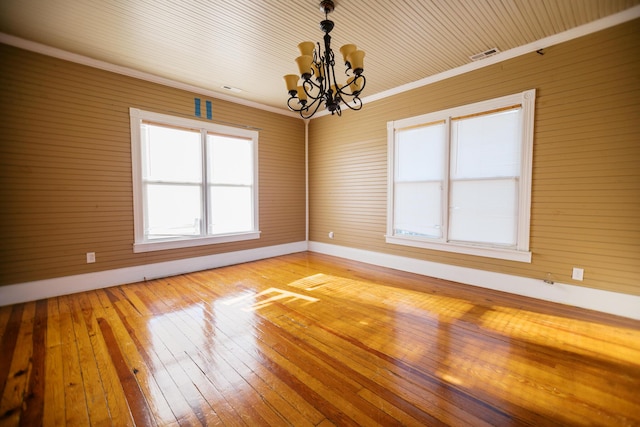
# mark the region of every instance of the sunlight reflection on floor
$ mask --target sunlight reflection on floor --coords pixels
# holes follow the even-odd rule
[[[304,301],[308,303],[313,303],[318,301],[320,299],[272,287],[260,292],[256,294],[250,293],[236,297],[222,300],[223,304],[231,306],[241,306],[241,309],[245,311],[254,311],[268,306],[277,301],[282,302],[290,302],[298,300]],[[258,300],[251,303],[247,303],[248,300]],[[266,298],[262,297],[269,296]]]
[[[589,385],[589,371],[578,373],[571,370],[565,360],[580,357],[589,365],[602,363],[640,366],[640,331],[603,325],[598,323],[492,304],[482,305],[463,299],[436,295],[319,273],[292,282],[288,285],[310,293],[347,301],[355,301],[386,310],[379,313],[381,318],[364,318],[356,322],[364,327],[384,327],[386,340],[382,341],[365,329],[359,329],[357,339],[399,361],[420,365],[421,358],[437,358],[441,367],[435,375],[445,383],[471,390],[479,395],[493,395],[498,389],[513,404],[540,413],[556,412],[562,399],[587,396],[591,404],[585,413],[600,414],[615,420],[617,415],[607,411],[609,407],[625,407],[625,402],[609,390],[594,390]],[[407,322],[424,323],[425,329],[432,331],[421,348],[403,348],[404,339],[389,322]],[[558,360],[552,364],[538,362],[528,356],[529,351],[558,354]],[[467,332],[476,330],[485,336],[488,343],[478,348],[478,342],[461,339]],[[547,384],[538,384],[534,378],[544,378],[547,372],[554,372]],[[603,335],[608,342],[607,346],[601,345]],[[335,301],[340,307],[344,303]],[[635,409],[628,407],[627,412]]]

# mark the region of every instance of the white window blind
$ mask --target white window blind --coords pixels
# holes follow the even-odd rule
[[[445,152],[445,122],[436,122],[406,130],[398,134],[396,152],[396,176],[394,192],[394,202],[397,213],[394,218],[394,233],[398,235],[434,237],[438,238],[442,236],[442,213],[441,196],[445,174],[442,160]]]
[[[521,146],[520,118],[522,108],[519,106],[510,110],[451,120],[450,218],[449,241],[480,243],[515,248],[517,243],[518,183],[520,178]]]

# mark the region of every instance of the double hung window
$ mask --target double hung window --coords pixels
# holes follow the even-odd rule
[[[132,156],[134,193],[134,224],[135,236],[134,251],[139,252],[235,241],[258,238],[257,171],[257,152],[258,132],[188,119],[131,109]]]
[[[388,201],[387,242],[439,250],[520,261],[530,262],[529,239],[531,173],[535,91],[531,91],[388,123],[389,164],[390,168]]]

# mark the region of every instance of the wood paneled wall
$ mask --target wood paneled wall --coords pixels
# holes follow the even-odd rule
[[[301,241],[305,241],[305,170],[304,123],[298,119],[243,106],[37,54],[0,44],[0,85],[2,89],[0,113],[0,197],[2,204],[0,211],[0,285],[120,268],[144,264]],[[129,109],[133,107],[156,112],[194,118],[194,101],[196,97],[213,103],[213,119],[228,125],[242,125],[260,129],[259,144],[260,240],[185,249],[134,254]],[[96,252],[96,264],[86,264],[86,252]]]
[[[340,118],[328,116],[315,119],[310,124],[309,170],[310,188],[310,240],[485,270],[543,279],[549,272],[555,281],[640,296],[640,20],[635,20],[600,32],[544,49],[544,55],[532,53],[365,105],[360,112],[347,112]],[[534,147],[531,239],[532,263],[511,262],[386,244],[387,151],[386,122],[510,94],[533,88],[537,89]],[[585,268],[584,282],[571,280],[572,267]],[[328,231],[334,231],[334,240],[328,238]]]

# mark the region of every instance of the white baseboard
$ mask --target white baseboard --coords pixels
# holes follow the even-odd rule
[[[552,285],[544,284],[543,279],[536,279],[437,263],[421,260],[317,242],[309,242],[307,250],[376,265],[438,278],[538,299],[597,311],[640,320],[640,296],[629,295],[556,282]]]
[[[542,280],[437,263],[416,259],[323,243],[302,241],[293,243],[247,250],[124,268],[64,277],[0,286],[0,306],[31,301],[151,279],[170,276],[268,258],[307,250],[390,268],[453,281],[461,283],[515,294],[640,320],[640,296],[624,294],[561,283],[556,283],[551,286],[544,284]]]
[[[307,241],[286,244],[185,259],[124,268],[56,278],[9,285],[0,287],[0,306],[31,301],[113,286],[192,272],[268,258],[307,250]]]

